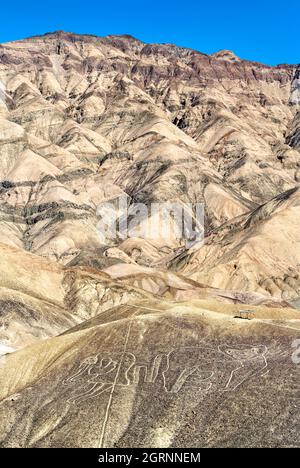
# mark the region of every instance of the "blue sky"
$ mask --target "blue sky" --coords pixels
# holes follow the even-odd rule
[[[293,0],[284,2],[265,0],[253,0],[249,3],[235,0],[190,0],[145,0],[92,0],[81,2],[75,0],[29,1],[12,0],[3,2],[0,9],[1,19],[0,42],[5,42],[51,31],[60,30],[100,35],[128,33],[146,42],[170,42],[181,46],[190,47],[206,53],[212,53],[221,49],[230,49],[242,58],[260,61],[268,64],[291,63],[300,63],[299,31],[300,0]]]

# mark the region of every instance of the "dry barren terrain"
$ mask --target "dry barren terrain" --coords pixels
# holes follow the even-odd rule
[[[300,295],[300,67],[285,64],[274,67],[239,59],[232,51],[221,51],[211,55],[169,44],[146,44],[128,35],[99,37],[57,32],[0,45],[0,447],[299,447],[300,379],[296,340],[300,338],[300,312],[296,309]],[[176,218],[167,218],[172,228],[167,236],[141,235],[104,239],[99,231],[99,207],[106,203],[116,207],[121,196],[131,208],[140,202],[148,208],[154,203],[170,202],[193,210],[200,202],[204,208],[204,242],[192,244],[177,236]],[[159,223],[149,210],[140,223]]]

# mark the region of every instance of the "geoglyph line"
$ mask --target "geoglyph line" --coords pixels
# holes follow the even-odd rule
[[[109,414],[116,385],[118,380],[120,371],[127,347],[132,326],[135,313],[131,316],[131,318],[128,327],[125,341],[123,350],[116,373],[109,396],[109,398],[105,413],[104,421],[102,427],[99,441],[97,445],[98,448],[102,448],[107,424],[109,416]]]
[[[283,325],[275,324],[276,323],[266,321],[262,319],[257,319],[258,321],[267,325],[271,325],[277,327],[288,329],[295,330],[299,332],[300,334],[300,326],[299,328],[293,327],[286,325],[287,326]]]

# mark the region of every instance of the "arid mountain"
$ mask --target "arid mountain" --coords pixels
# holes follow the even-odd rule
[[[300,296],[300,65],[281,65],[273,67],[240,59],[227,49],[210,55],[168,44],[146,44],[128,35],[101,37],[58,32],[0,45],[0,356],[0,445],[5,447],[76,446],[85,447],[134,446],[299,446],[299,368],[291,360],[293,340],[299,336],[300,314],[292,305]],[[130,208],[142,202],[148,209],[132,236],[103,237],[98,225],[105,202],[116,207],[121,197]],[[149,208],[164,201],[193,210],[200,202],[204,208],[205,241],[192,244],[177,236],[178,223],[172,215],[161,221]],[[172,228],[168,235],[139,235],[139,229],[149,222],[156,226],[169,222]]]

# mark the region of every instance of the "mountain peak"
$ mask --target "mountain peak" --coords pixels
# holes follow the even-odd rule
[[[237,62],[241,60],[241,59],[234,54],[234,52],[224,49],[226,50],[221,50],[211,55],[214,57],[219,59],[226,60],[232,62]]]

